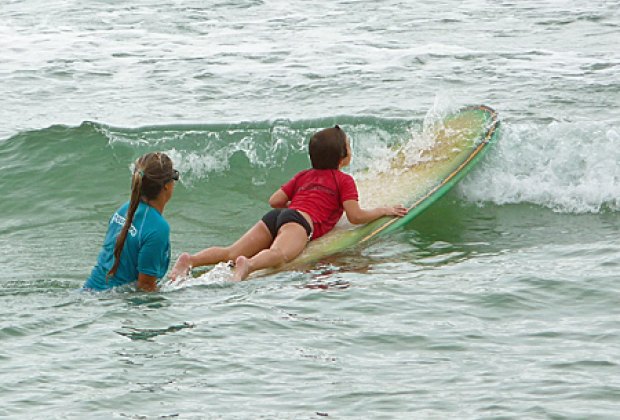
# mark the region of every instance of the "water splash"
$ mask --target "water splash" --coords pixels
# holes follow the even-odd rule
[[[190,287],[202,286],[215,287],[228,287],[234,283],[231,282],[233,275],[232,267],[227,263],[222,262],[214,266],[209,270],[196,277],[190,275],[179,278],[175,281],[168,280],[164,283],[160,285],[160,292],[169,292],[181,290]]]
[[[553,122],[545,126],[537,124],[507,124],[503,126],[501,139],[482,164],[461,183],[458,190],[465,199],[477,202],[491,202],[498,205],[525,203],[535,204],[565,213],[598,213],[605,210],[620,211],[620,167],[616,164],[620,159],[620,150],[617,146],[620,139],[620,131],[618,127],[596,122]]]

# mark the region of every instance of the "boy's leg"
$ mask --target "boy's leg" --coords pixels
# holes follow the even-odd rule
[[[269,248],[261,251],[249,259],[242,255],[236,259],[236,263],[234,280],[243,280],[252,272],[261,269],[271,267],[275,267],[296,258],[304,249],[308,241],[307,233],[304,227],[297,223],[290,222],[283,225],[280,229],[275,239]]]
[[[255,255],[260,251],[270,247],[272,240],[272,236],[264,222],[259,221],[239,239],[234,243],[227,247],[211,247],[203,250],[193,255],[185,253],[180,255],[170,275],[171,280],[175,280],[179,275],[183,275],[189,272],[190,267],[198,267],[206,265],[210,265],[225,261],[234,260],[240,255],[251,257]]]
[[[210,247],[191,256],[192,267],[215,264],[224,261],[234,260],[239,256],[243,255],[248,257],[252,257],[260,251],[269,247],[273,240],[267,226],[261,221],[259,221],[235,242],[231,245],[227,247]]]
[[[189,253],[183,252],[178,258],[168,276],[171,280],[175,281],[179,276],[183,276],[187,275],[190,269],[191,265],[191,257]]]

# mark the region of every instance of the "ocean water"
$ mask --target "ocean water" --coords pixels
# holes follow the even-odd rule
[[[620,8],[617,1],[413,1],[147,0],[136,2],[109,0],[71,1],[3,0],[0,13],[0,418],[258,419],[607,419],[620,418],[620,147]],[[417,137],[432,116],[472,103],[493,106],[502,121],[502,136],[484,160],[451,192],[403,230],[364,247],[329,258],[304,271],[286,272],[239,284],[229,283],[224,267],[183,285],[162,284],[162,291],[151,295],[130,290],[93,294],[78,291],[96,259],[110,214],[129,197],[130,162],[147,151],[162,150],[171,156],[183,177],[164,213],[172,228],[173,255],[235,240],[267,210],[267,197],[293,174],[309,165],[304,146],[312,131],[338,123],[352,136],[354,158],[349,173],[362,177],[366,170],[385,163],[390,149]]]

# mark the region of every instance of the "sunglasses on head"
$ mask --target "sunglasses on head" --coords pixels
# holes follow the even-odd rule
[[[179,171],[175,169],[175,170],[172,171],[172,176],[171,174],[170,180],[179,181],[180,177],[180,175]]]

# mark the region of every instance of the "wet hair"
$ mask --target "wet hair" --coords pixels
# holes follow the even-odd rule
[[[337,125],[335,127],[324,129],[314,134],[311,138],[309,144],[309,154],[313,169],[338,169],[341,159],[347,158],[346,136],[345,132]]]
[[[127,235],[132,223],[136,211],[141,200],[151,200],[156,199],[166,184],[173,180],[178,180],[178,172],[173,169],[173,164],[171,160],[166,154],[158,152],[145,154],[136,160],[132,177],[130,202],[124,224],[117,238],[114,250],[114,263],[107,275],[107,279],[115,275],[119,266],[121,253],[124,246]]]

